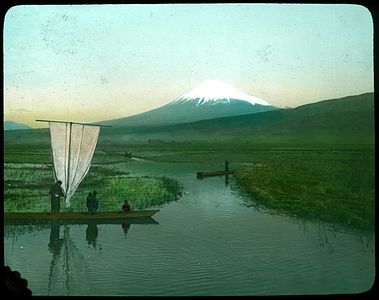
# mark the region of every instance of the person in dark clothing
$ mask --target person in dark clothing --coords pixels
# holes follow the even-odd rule
[[[131,210],[130,206],[127,201],[128,200],[125,200],[123,205],[122,208],[123,213],[126,213],[130,211]]]
[[[97,212],[98,206],[98,201],[96,197],[97,193],[98,192],[94,191],[92,193],[90,192],[87,197],[86,200],[86,205],[88,209],[88,212],[93,213]]]
[[[93,212],[97,212],[98,208],[98,203],[97,196],[96,198],[97,192],[95,191],[93,191],[92,196],[92,200]]]
[[[93,198],[92,192],[89,192],[86,198],[86,206],[89,212],[90,210],[91,212],[92,200],[92,196]]]
[[[60,210],[60,196],[65,196],[64,192],[61,186],[63,181],[59,180],[55,183],[54,183],[50,189],[49,193],[51,196],[51,212],[59,212]]]
[[[227,159],[224,164],[225,164],[225,171],[226,173],[229,172],[229,165],[230,163]]]

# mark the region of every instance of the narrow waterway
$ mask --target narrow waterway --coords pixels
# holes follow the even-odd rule
[[[135,160],[124,165],[131,175],[163,175],[177,179],[183,186],[183,196],[180,200],[164,205],[154,217],[158,224],[133,224],[126,226],[112,224],[92,225],[68,225],[55,228],[39,228],[31,226],[27,232],[11,233],[16,228],[6,228],[4,240],[4,251],[5,263],[22,274],[27,280],[34,295],[140,295],[144,296],[155,295],[163,296],[176,295],[257,295],[338,294],[363,292],[371,288],[375,277],[374,237],[357,233],[335,232],[325,224],[313,223],[267,214],[244,205],[244,199],[232,189],[233,177],[226,181],[224,177],[196,178],[195,172],[220,169],[222,165],[206,164],[164,163]]]

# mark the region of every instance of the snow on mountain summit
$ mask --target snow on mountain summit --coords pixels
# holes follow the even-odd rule
[[[206,80],[192,90],[178,98],[175,99],[160,107],[132,116],[124,118],[112,120],[102,124],[118,127],[133,126],[161,126],[185,123],[197,122],[203,120],[209,120],[211,119],[261,113],[277,109],[276,107],[259,98],[246,94],[232,86],[230,83],[218,80]]]
[[[219,80],[206,80],[201,83],[191,91],[183,95],[172,102],[172,104],[177,103],[184,103],[190,101],[197,100],[197,106],[208,103],[215,103],[220,100],[225,100],[229,102],[232,99],[239,100],[243,100],[248,102],[252,104],[257,104],[267,106],[271,105],[260,98],[249,95],[239,90],[227,82]]]

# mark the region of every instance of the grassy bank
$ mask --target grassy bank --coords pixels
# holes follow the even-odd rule
[[[257,163],[237,172],[236,179],[240,187],[251,195],[249,203],[264,209],[293,216],[339,224],[350,227],[370,231],[374,230],[375,213],[374,152],[349,151],[344,153],[336,152],[299,154],[289,153],[273,159],[263,159]]]
[[[120,209],[124,200],[128,200],[133,209],[142,209],[154,206],[159,206],[171,201],[175,201],[180,197],[182,188],[177,181],[164,177],[129,177],[126,172],[116,168],[116,170],[100,166],[92,166],[89,173],[82,182],[71,200],[71,209],[78,211],[86,210],[85,199],[89,191],[95,190],[98,192],[99,206],[99,210],[111,210]],[[52,167],[50,165],[26,163],[4,163],[4,212],[27,211],[50,211],[50,200],[48,192],[53,179]],[[62,210],[66,209],[62,199],[61,206]]]

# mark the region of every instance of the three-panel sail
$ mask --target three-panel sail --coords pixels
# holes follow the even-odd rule
[[[100,130],[100,125],[84,124],[71,122],[51,121],[46,121],[49,123],[51,143],[53,158],[53,167],[55,180],[62,180],[62,187],[66,195],[65,200],[66,207],[70,207],[71,203],[70,201],[80,183],[87,174],[89,170],[91,162],[97,143]]]

